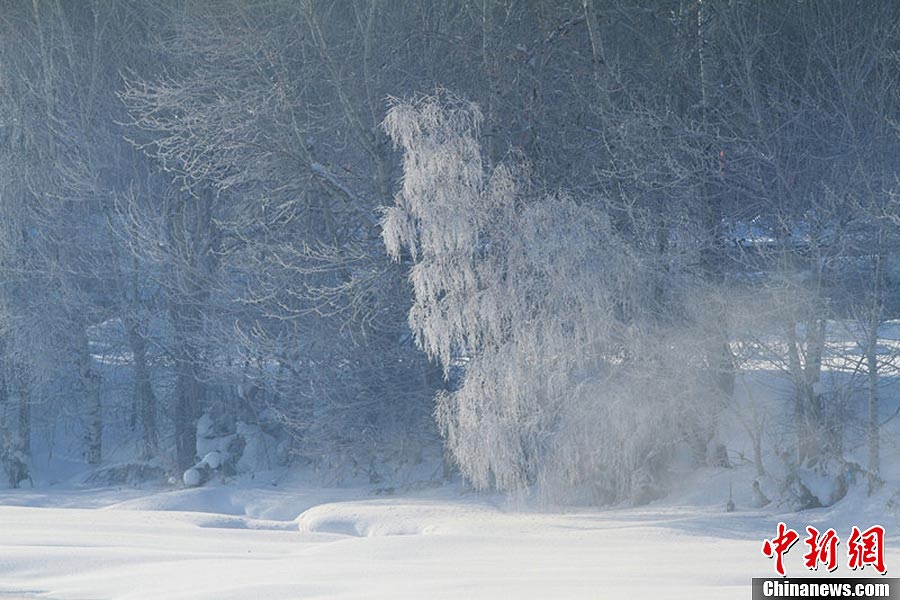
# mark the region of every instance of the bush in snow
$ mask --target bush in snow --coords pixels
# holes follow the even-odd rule
[[[33,484],[28,467],[27,458],[23,452],[7,444],[0,448],[0,464],[6,473],[8,482],[10,488],[17,488],[25,481],[29,481]]]

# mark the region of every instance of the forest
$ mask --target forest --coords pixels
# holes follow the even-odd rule
[[[473,490],[533,494],[553,504],[638,505],[665,496],[685,469],[748,467],[769,496],[807,508],[835,503],[855,484],[872,493],[885,483],[891,461],[900,345],[900,3],[888,1],[605,0],[3,0],[0,12],[0,466],[11,489],[78,472],[109,483],[156,477],[195,486],[217,471],[230,476],[282,468],[309,468],[331,485],[353,480],[388,486],[413,468],[436,480],[458,477]]]

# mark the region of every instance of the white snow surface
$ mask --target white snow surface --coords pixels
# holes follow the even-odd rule
[[[751,510],[736,493],[737,512],[725,514],[723,507],[685,495],[643,508],[535,511],[529,504],[465,492],[459,485],[380,494],[370,487],[326,489],[295,480],[272,485],[259,477],[236,484],[215,483],[197,489],[80,489],[9,490],[0,492],[0,599],[33,598],[92,600],[107,598],[227,599],[364,598],[407,599],[438,598],[496,599],[596,598],[743,599],[750,596],[750,577],[775,576],[772,562],[761,554],[762,541],[775,535],[776,524],[781,519],[804,536],[806,524],[835,528],[844,539],[853,523],[867,528],[879,518],[888,531],[887,558],[889,575],[900,570],[900,542],[894,520],[881,510],[888,498],[848,497],[833,508],[780,515]],[[810,576],[802,564],[803,545],[800,541],[785,558],[789,576]],[[719,476],[715,471],[696,475],[708,481]],[[846,575],[844,564],[835,575]]]

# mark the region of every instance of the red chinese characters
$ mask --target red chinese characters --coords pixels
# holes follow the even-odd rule
[[[885,531],[883,527],[876,525],[862,532],[855,525],[852,529],[851,535],[848,541],[849,568],[854,570],[863,568],[868,565],[872,566],[883,576],[886,572],[884,561],[884,547],[883,543]]]
[[[820,563],[826,566],[828,571],[834,571],[837,567],[837,547],[840,540],[833,529],[829,529],[820,535],[818,530],[811,526],[807,526],[808,537],[806,538],[805,543],[809,548],[809,552],[804,555],[805,565],[809,570],[817,570]]]
[[[779,522],[777,531],[778,535],[772,540],[765,540],[762,549],[763,554],[768,557],[776,559],[776,570],[780,575],[785,576],[783,561],[783,556],[799,538],[799,536],[796,531],[787,528],[783,522]]]
[[[848,567],[853,570],[870,566],[883,576],[887,571],[884,560],[884,544],[885,530],[882,526],[876,525],[862,531],[854,525],[848,540]],[[817,570],[821,564],[830,572],[836,570],[838,563],[838,547],[840,540],[833,528],[821,533],[813,526],[806,526],[807,535],[804,541],[809,550],[803,557],[805,566],[811,570]],[[765,540],[761,551],[766,557],[775,559],[775,568],[779,575],[785,576],[784,563],[784,556],[799,539],[797,532],[789,528],[782,522],[778,522],[777,534],[772,540]]]

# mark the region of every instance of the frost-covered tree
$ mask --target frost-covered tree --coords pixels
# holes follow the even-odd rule
[[[411,461],[432,435],[426,399],[438,382],[405,331],[402,302],[408,292],[398,270],[382,253],[376,211],[389,195],[393,160],[378,124],[384,109],[377,91],[386,72],[375,68],[376,58],[388,59],[385,9],[376,3],[354,5],[352,14],[332,14],[316,3],[263,3],[249,12],[242,2],[191,4],[171,17],[157,46],[161,58],[173,67],[164,76],[130,76],[122,97],[132,116],[133,141],[191,195],[207,198],[214,235],[206,254],[216,262],[216,278],[202,282],[205,305],[197,309],[196,345],[208,348],[200,362],[206,381],[250,387],[255,410],[274,409],[295,432],[294,452],[305,459],[331,463],[378,479],[374,462],[406,453]],[[178,273],[185,261],[160,249],[172,245],[153,235],[157,212],[132,208],[136,249],[159,258],[164,272]],[[365,75],[361,87],[337,63],[336,52]],[[180,299],[192,296],[182,285],[163,284]],[[340,27],[352,15],[354,27]]]
[[[702,422],[703,330],[670,326],[645,308],[653,283],[649,257],[615,230],[601,203],[589,203],[562,192],[547,192],[535,184],[521,161],[485,168],[478,135],[482,117],[478,108],[446,93],[393,104],[384,126],[403,154],[404,179],[393,206],[387,210],[382,224],[386,247],[395,260],[411,259],[410,277],[415,300],[408,319],[420,347],[443,366],[445,374],[458,365],[465,373],[457,389],[437,395],[436,415],[453,458],[476,487],[517,490],[537,483],[549,497],[560,499],[574,491],[591,494],[594,501],[647,500],[662,489],[671,455]]]
[[[131,257],[112,222],[116,198],[148,174],[148,161],[124,140],[120,117],[125,110],[114,93],[121,82],[119,69],[141,64],[141,41],[150,20],[140,7],[129,3],[108,3],[101,0],[83,3],[33,2],[10,3],[1,20],[4,60],[0,66],[4,85],[0,94],[3,116],[3,165],[16,176],[3,177],[5,235],[3,264],[5,289],[11,314],[20,313],[19,322],[9,326],[10,334],[33,342],[10,341],[5,346],[7,356],[30,355],[26,364],[19,360],[17,380],[31,381],[35,404],[47,405],[84,427],[84,455],[92,465],[103,460],[104,425],[111,411],[100,356],[104,353],[128,352],[133,360],[135,385],[132,405],[141,407],[141,422],[132,425],[142,427],[147,456],[156,449],[156,410],[139,328],[144,302]],[[118,349],[109,335],[114,323],[129,323],[127,341]]]

